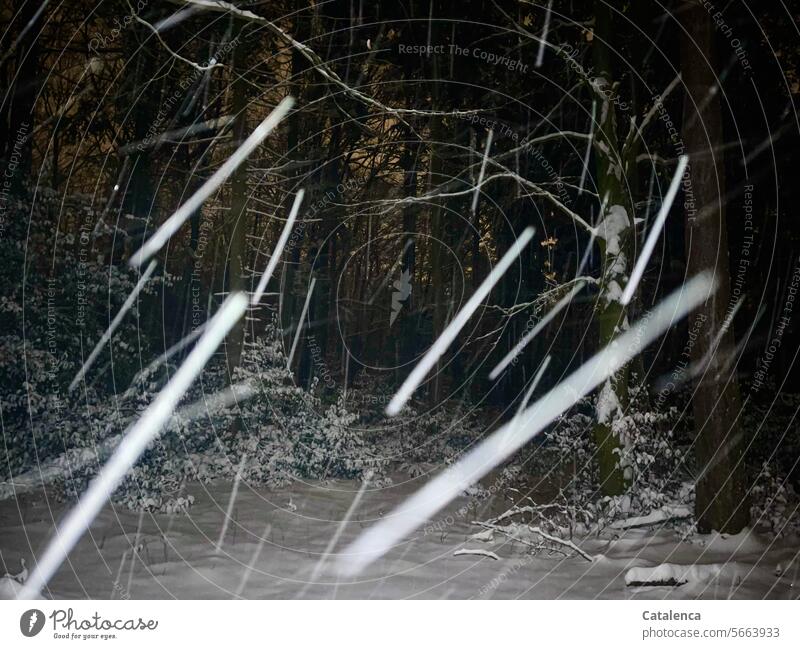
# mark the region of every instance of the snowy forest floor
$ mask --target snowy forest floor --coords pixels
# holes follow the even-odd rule
[[[248,578],[240,596],[253,599],[332,598],[479,598],[637,598],[656,599],[717,598],[797,598],[800,592],[796,554],[798,549],[797,539],[772,540],[747,533],[725,538],[715,535],[695,535],[686,542],[668,528],[630,529],[577,542],[584,551],[597,557],[591,562],[577,555],[541,552],[531,556],[523,543],[496,535],[491,543],[469,539],[482,529],[471,522],[502,513],[509,503],[498,497],[481,501],[479,507],[465,495],[354,579],[338,577],[334,559],[324,562],[313,584],[307,583],[350,506],[360,485],[356,482],[340,481],[326,484],[297,484],[282,490],[268,490],[241,484],[221,553],[215,551],[232,487],[231,483],[193,484],[186,490],[197,499],[187,514],[143,514],[107,505],[49,586],[53,598],[142,599],[165,598],[195,599],[235,597],[247,572]],[[0,571],[18,573],[22,557],[31,567],[33,554],[42,548],[67,505],[48,503],[42,491],[0,503]],[[420,485],[417,479],[366,492],[336,542],[334,554],[380,517],[388,514]],[[664,563],[693,566],[690,582],[678,587],[627,587],[625,577],[630,568],[655,566]],[[270,526],[252,571],[248,571],[266,525]],[[454,553],[464,548],[493,553],[498,557]],[[140,552],[132,564],[128,559],[135,542]]]

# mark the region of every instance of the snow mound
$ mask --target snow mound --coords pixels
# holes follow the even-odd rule
[[[475,549],[461,548],[463,549],[456,550],[453,554],[453,556],[457,556],[470,555],[487,557],[495,560],[499,560],[499,556],[493,552],[487,550],[481,549]]]
[[[666,563],[651,567],[638,567],[629,569],[625,576],[626,586],[679,586],[692,583],[706,583],[716,579],[735,583],[741,580],[740,572],[742,567],[734,562],[727,563],[699,564],[687,566],[683,565]]]
[[[0,600],[12,600],[17,599],[18,594],[22,591],[22,585],[11,577],[4,577],[0,579]]]

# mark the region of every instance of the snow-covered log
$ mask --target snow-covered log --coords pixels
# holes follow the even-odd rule
[[[705,583],[715,580],[722,580],[732,583],[740,580],[740,567],[735,563],[696,564],[688,566],[666,563],[651,567],[638,567],[629,569],[626,573],[625,580],[627,586],[680,586],[691,583]]]

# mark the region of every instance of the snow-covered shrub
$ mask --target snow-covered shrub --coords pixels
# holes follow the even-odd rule
[[[0,373],[3,389],[4,445],[3,466],[15,475],[70,448],[90,446],[111,432],[127,415],[120,403],[108,398],[117,382],[127,382],[133,374],[141,354],[149,354],[146,337],[137,336],[138,314],[135,304],[111,342],[96,360],[86,383],[71,393],[66,388],[139,278],[127,265],[109,263],[112,238],[109,230],[93,230],[99,216],[85,198],[63,197],[45,188],[38,188],[35,202],[30,198],[9,198],[5,234],[0,240]],[[76,223],[79,235],[64,235],[58,224]],[[152,285],[146,286],[142,299],[153,293]],[[142,349],[130,341],[142,341]]]
[[[189,482],[235,478],[243,457],[242,478],[252,484],[279,486],[295,480],[327,480],[341,478],[379,480],[386,465],[374,440],[356,426],[357,415],[348,411],[341,400],[327,406],[314,394],[294,385],[281,348],[277,327],[272,322],[262,336],[246,344],[240,366],[235,370],[234,383],[238,386],[250,386],[255,394],[230,408],[203,409],[202,416],[189,420],[175,418],[148,450],[118,492],[119,498],[129,506],[180,512],[191,504],[185,491]],[[226,372],[224,365],[217,364],[206,369],[185,401],[204,403],[210,395],[225,388]]]
[[[767,531],[772,535],[778,537],[796,535],[800,534],[800,497],[792,485],[787,480],[784,474],[775,472],[776,466],[764,463],[754,482],[752,492],[751,519],[755,527]]]
[[[0,239],[0,373],[2,377],[4,432],[0,496],[14,493],[9,478],[32,477],[44,466],[51,468],[46,477],[48,492],[72,498],[81,493],[113,451],[122,435],[157,395],[181,362],[181,355],[160,359],[155,350],[164,348],[158,319],[141,317],[136,304],[128,311],[113,337],[76,390],[68,391],[71,380],[140,278],[114,250],[121,235],[103,225],[99,214],[82,197],[64,197],[40,188],[34,207],[29,199],[9,200],[5,236]],[[132,507],[180,512],[192,503],[186,487],[192,479],[232,478],[243,454],[248,453],[249,479],[272,484],[292,479],[359,478],[367,472],[380,475],[384,464],[372,440],[355,426],[356,418],[341,402],[325,405],[312,394],[294,385],[273,324],[260,337],[247,343],[234,381],[249,383],[257,395],[230,408],[202,411],[206,398],[226,388],[229,379],[222,355],[212,360],[184,397],[183,405],[199,403],[201,412],[188,419],[176,415],[146,451],[114,495],[117,500]],[[149,281],[139,299],[147,306],[158,287],[176,280],[159,270],[158,278]],[[65,224],[77,236],[59,234],[58,223]]]
[[[747,432],[745,438],[747,469],[752,477],[751,514],[753,524],[775,535],[789,535],[800,531],[800,428],[797,423],[796,414],[800,405],[800,394],[782,393],[772,384],[763,393],[769,396],[762,402],[755,398],[750,400],[742,415],[742,430]]]
[[[386,432],[385,448],[399,470],[413,477],[424,475],[438,470],[453,463],[480,438],[484,429],[479,420],[479,414],[466,403],[446,403],[437,404],[436,409],[431,412],[421,412],[413,405],[409,405],[398,415],[389,419],[383,419],[378,425],[383,426]]]
[[[582,399],[571,412],[559,419],[545,434],[545,442],[534,454],[532,471],[539,475],[554,475],[558,486],[558,496],[551,502],[527,506],[525,513],[533,518],[532,523],[555,533],[581,533],[600,530],[615,521],[635,516],[645,516],[666,505],[692,505],[693,491],[686,482],[685,455],[675,442],[674,427],[678,412],[673,408],[663,411],[653,411],[642,406],[637,389],[631,391],[630,407],[614,424],[614,432],[625,441],[623,464],[632,468],[629,485],[625,493],[614,497],[604,496],[600,488],[596,457],[597,450],[593,436],[594,412],[590,399]]]

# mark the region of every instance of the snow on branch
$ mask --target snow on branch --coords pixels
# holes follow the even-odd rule
[[[212,62],[207,65],[203,65],[189,59],[179,54],[170,48],[160,35],[159,30],[147,21],[141,18],[134,10],[129,0],[126,1],[130,9],[130,15],[139,23],[147,27],[155,36],[160,43],[167,51],[170,55],[180,61],[189,65],[199,71],[206,71],[224,66],[220,63]]]
[[[217,131],[223,129],[233,122],[233,116],[224,116],[219,118],[215,118],[195,123],[185,127],[164,132],[157,137],[150,139],[149,138],[126,144],[120,147],[118,152],[120,156],[127,156],[137,151],[141,153],[145,150],[149,149],[166,142],[185,139],[209,131]]]
[[[650,525],[663,523],[672,520],[690,518],[693,514],[691,508],[681,505],[664,505],[661,508],[643,516],[638,516],[616,521],[611,524],[611,528],[619,530],[623,530]]]
[[[497,532],[531,547],[538,549],[542,548],[542,543],[534,543],[520,536],[520,532],[525,531],[533,533],[549,543],[558,546],[562,548],[566,548],[590,562],[595,560],[596,556],[587,553],[570,540],[560,538],[544,531],[539,527],[530,525],[524,526],[515,524],[503,525],[499,525],[494,523],[480,522],[473,522],[488,530],[492,530]]]

